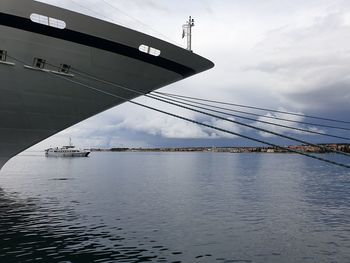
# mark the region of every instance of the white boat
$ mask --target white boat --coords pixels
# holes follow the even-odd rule
[[[71,140],[71,138],[68,146],[62,146],[61,148],[55,147],[57,148],[50,148],[45,150],[45,155],[48,157],[88,157],[91,151],[78,149],[72,144]]]
[[[45,150],[45,155],[48,157],[88,157],[88,156],[90,153],[90,151],[77,149],[73,147],[74,148],[72,148],[68,146],[64,146],[60,148],[56,147],[57,148],[50,148]]]
[[[0,0],[0,168],[12,157],[39,142],[85,119],[132,99],[206,70],[215,66],[212,62],[190,51],[159,39],[127,28],[74,12],[32,0]],[[97,87],[101,92],[85,87]],[[126,86],[129,90],[118,88]],[[118,84],[113,86],[107,83]],[[113,93],[117,96],[108,96]],[[101,83],[98,79],[106,81]]]

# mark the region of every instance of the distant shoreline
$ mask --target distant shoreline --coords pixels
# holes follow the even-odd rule
[[[335,150],[350,153],[350,144],[329,143],[331,144],[316,144],[320,146],[320,147],[304,145],[290,146],[284,146],[292,151],[282,149],[275,147],[183,147],[145,148],[131,148],[119,147],[105,149],[103,148],[91,148],[90,150],[93,152],[204,152],[227,153],[291,153],[291,151],[307,152],[308,153],[326,153],[332,151],[326,151],[321,147],[326,147],[332,150]]]

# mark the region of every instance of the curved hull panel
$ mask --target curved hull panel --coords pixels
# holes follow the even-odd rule
[[[213,67],[213,63],[193,53],[163,41],[135,31],[62,9],[27,0],[2,0],[0,4],[0,51],[6,51],[8,56],[0,65],[1,84],[0,89],[0,168],[8,159],[31,146],[60,131],[96,114],[129,100],[187,77]],[[63,30],[32,22],[29,17],[33,12],[64,20],[68,26]],[[130,91],[102,83],[73,70],[65,74],[56,74],[62,64],[69,65],[71,68],[136,91]],[[161,56],[155,56],[139,51],[139,45],[146,44],[161,51]],[[80,83],[117,95],[119,99],[87,88]],[[33,63],[36,57],[46,61],[42,69],[38,69]]]

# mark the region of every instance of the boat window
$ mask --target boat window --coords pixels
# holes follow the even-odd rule
[[[7,51],[4,50],[0,50],[0,61],[6,61],[7,59]]]
[[[64,29],[66,28],[66,24],[64,21],[46,16],[37,14],[33,13],[35,14],[31,14],[30,17],[31,21],[37,23],[53,27],[60,29]]]
[[[39,58],[34,58],[33,67],[41,69],[44,69],[46,62],[46,60]]]
[[[150,47],[146,45],[143,44],[139,46],[139,51],[155,56],[160,56],[161,52],[161,51],[152,47]]]

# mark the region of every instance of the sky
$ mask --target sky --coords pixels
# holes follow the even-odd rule
[[[176,1],[164,0],[41,0],[44,2],[120,24],[182,46],[184,42],[181,38],[183,24],[190,14],[195,20],[195,26],[193,30],[193,51],[215,62],[215,68],[161,89],[160,91],[287,111],[310,115],[349,120],[350,78],[349,70],[350,60],[350,2],[338,0],[209,0]],[[256,143],[228,134],[202,127],[125,103],[82,122],[48,139],[33,148],[39,149],[66,144],[70,136],[76,145],[82,147],[130,147],[239,146],[256,145]],[[180,115],[233,131],[284,145],[295,143],[230,123],[164,105],[145,98],[140,98],[135,101],[165,109]],[[250,121],[250,124],[313,142],[334,142],[332,138],[309,135]],[[316,128],[312,128],[317,131],[346,136],[345,132]],[[286,117],[281,114],[267,112],[269,116]],[[298,121],[310,121],[303,117],[292,117]],[[295,127],[304,128],[299,124],[291,124]],[[286,125],[291,123],[277,122]]]

